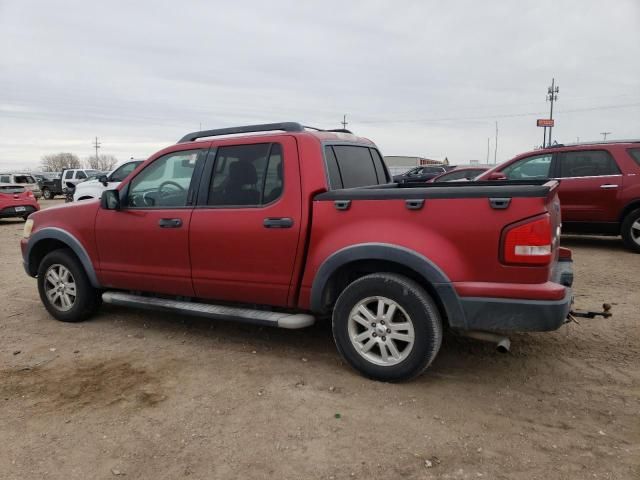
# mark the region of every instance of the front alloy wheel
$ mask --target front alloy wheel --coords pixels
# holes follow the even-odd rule
[[[85,319],[94,312],[100,302],[100,292],[92,286],[81,263],[72,251],[68,249],[59,249],[49,253],[41,260],[37,273],[38,289],[41,300],[48,312],[56,319],[67,322],[77,322]]]
[[[44,288],[47,297],[54,308],[62,312],[68,312],[73,306],[76,299],[76,285],[75,280],[69,269],[62,265],[58,264],[52,264],[46,271],[44,281]]]

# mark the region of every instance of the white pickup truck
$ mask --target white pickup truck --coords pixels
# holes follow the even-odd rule
[[[143,163],[143,160],[131,160],[122,164],[107,174],[94,179],[88,180],[77,184],[73,196],[73,201],[77,201],[98,198],[100,198],[104,190],[116,188],[120,183],[123,180],[141,164]]]

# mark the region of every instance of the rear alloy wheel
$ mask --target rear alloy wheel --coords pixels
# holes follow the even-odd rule
[[[621,227],[621,234],[626,247],[635,252],[640,254],[640,209],[636,209],[630,213],[625,217]]]
[[[54,197],[52,193],[48,188],[44,188],[42,191],[43,198],[47,200],[51,200]]]
[[[49,313],[58,320],[68,322],[77,322],[86,319],[99,306],[99,291],[93,288],[82,265],[72,251],[67,249],[62,249],[53,251],[46,255],[39,265],[37,278],[38,282],[38,288],[41,300]]]
[[[335,305],[332,324],[334,338],[339,352],[351,366],[369,378],[384,381],[397,381],[406,380],[418,375],[429,366],[439,351],[442,339],[442,324],[437,307],[425,290],[413,280],[397,274],[380,273],[365,276],[353,282],[342,292]]]

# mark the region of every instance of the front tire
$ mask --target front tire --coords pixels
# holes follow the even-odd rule
[[[37,278],[40,297],[42,302],[49,313],[58,320],[66,322],[78,322],[86,319],[95,311],[99,303],[98,299],[99,291],[93,288],[82,265],[72,251],[67,249],[59,249],[51,252],[44,257],[39,266]]]
[[[621,230],[621,235],[625,245],[627,248],[636,253],[640,253],[640,209],[636,209],[626,215],[622,223]]]
[[[421,373],[432,363],[440,348],[442,340],[442,323],[439,312],[432,298],[418,283],[401,275],[389,273],[377,273],[362,277],[347,286],[338,299],[333,312],[332,325],[334,340],[341,355],[351,366],[365,376],[376,380],[393,382],[411,379]]]
[[[47,200],[50,200],[54,198],[53,194],[52,193],[48,188],[44,188],[42,191],[43,198]]]

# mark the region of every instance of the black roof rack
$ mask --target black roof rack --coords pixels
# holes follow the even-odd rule
[[[216,136],[236,134],[258,132],[271,131],[278,130],[288,132],[300,132],[304,130],[304,127],[300,124],[296,122],[283,122],[279,123],[263,124],[234,127],[200,131],[190,133],[182,137],[178,142],[179,143],[191,142],[200,138]]]
[[[233,127],[193,132],[186,135],[181,138],[177,143],[182,143],[194,141],[200,138],[236,134],[272,131],[301,132],[305,129],[310,129],[322,132],[326,132],[345,133],[352,134],[351,130],[343,129],[333,129],[325,130],[314,127],[308,126],[295,122],[283,122],[279,123],[262,124]]]
[[[545,148],[554,148],[567,147],[584,146],[606,144],[632,143],[640,143],[640,139],[617,139],[615,140],[599,140],[571,143],[566,143],[562,144],[560,143],[552,145]]]

